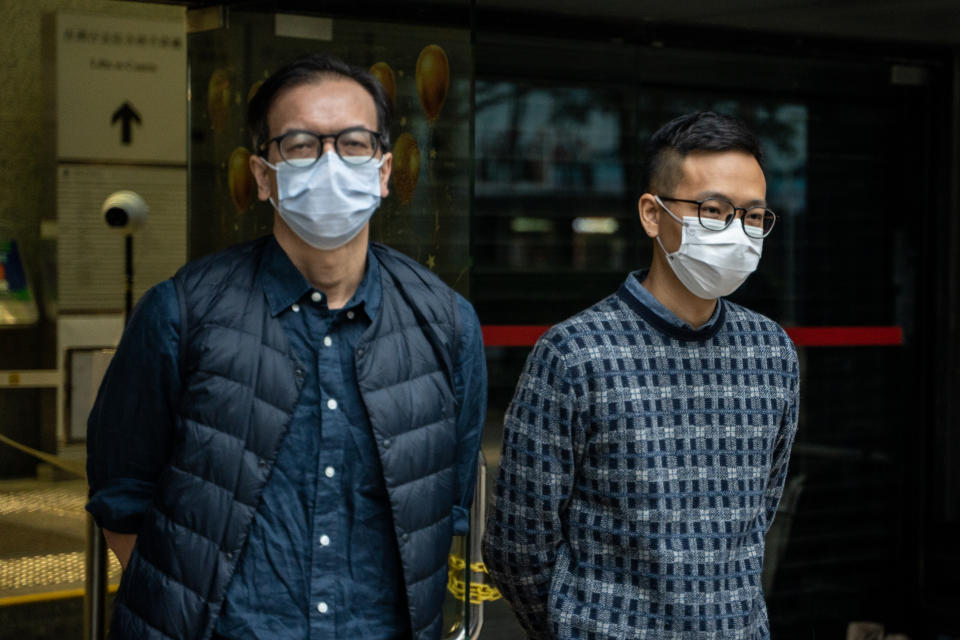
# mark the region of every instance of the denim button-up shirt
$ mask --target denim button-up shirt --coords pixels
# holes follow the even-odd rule
[[[303,389],[252,526],[217,625],[217,633],[229,638],[405,638],[410,633],[401,562],[394,532],[391,511],[372,430],[357,385],[354,358],[355,346],[378,312],[381,302],[380,272],[376,258],[368,252],[366,274],[350,301],[342,309],[330,310],[322,293],[313,289],[275,241],[267,248],[263,272],[264,289],[271,313],[280,320],[304,376]],[[176,362],[179,345],[179,310],[175,288],[169,280],[149,291],[131,320],[123,341],[132,345],[149,345],[160,362]],[[458,296],[462,328],[454,382],[460,408],[459,426],[478,421],[485,405],[486,375],[479,324],[470,304]],[[96,491],[88,507],[109,530],[113,518],[122,523],[129,513],[143,506],[135,497]],[[120,348],[107,377],[122,380],[143,375],[145,352]],[[157,367],[155,394],[175,393],[181,387],[176,367]],[[110,422],[111,403],[100,403],[97,420]],[[146,407],[163,406],[166,398],[140,398]]]

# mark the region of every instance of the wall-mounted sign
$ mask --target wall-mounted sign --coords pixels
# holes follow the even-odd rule
[[[56,22],[58,156],[60,160],[164,164],[182,164],[186,162],[186,123],[187,99],[185,27],[183,23],[117,18],[96,15],[58,12]]]

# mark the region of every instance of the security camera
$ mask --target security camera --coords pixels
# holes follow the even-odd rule
[[[132,234],[145,222],[149,208],[143,198],[135,192],[127,190],[121,190],[108,195],[102,206],[102,214],[108,227],[124,235]]]

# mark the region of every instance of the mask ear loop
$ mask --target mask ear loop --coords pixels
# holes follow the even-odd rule
[[[263,156],[258,154],[256,157],[265,165],[274,171],[279,173],[279,166],[271,163]],[[272,195],[268,197],[268,201],[273,205],[276,210],[279,210],[279,207]]]
[[[673,220],[682,225],[683,225],[683,220],[675,215],[670,209],[666,207],[666,206],[660,198],[659,195],[655,195],[654,197],[658,204],[670,215]]]
[[[257,156],[266,166],[275,171],[278,171],[278,165],[275,165],[269,162],[265,157],[259,155]]]
[[[655,200],[664,211],[666,211],[671,218],[681,225],[681,248],[682,246],[684,224],[682,219],[677,217],[663,202],[658,195],[654,195]],[[680,249],[675,252],[671,253],[667,251],[661,241],[659,231],[657,236],[655,239],[666,257],[671,261]]]
[[[672,254],[668,252],[667,251],[663,245],[661,240],[660,239],[659,234],[656,238],[656,240],[664,254],[668,259],[673,259],[673,258],[675,254]]]

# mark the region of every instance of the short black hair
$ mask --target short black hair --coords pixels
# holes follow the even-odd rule
[[[758,140],[743,121],[735,117],[708,111],[700,111],[679,116],[668,122],[652,135],[647,145],[643,181],[644,190],[653,194],[654,190],[669,194],[682,179],[681,166],[683,160],[689,153],[699,151],[741,151],[753,155],[763,169],[763,156]]]
[[[377,111],[377,126],[384,152],[390,149],[390,135],[389,130],[391,114],[389,100],[380,82],[367,70],[347,63],[332,55],[315,53],[303,56],[287,64],[276,71],[265,80],[248,104],[247,115],[248,125],[253,136],[255,149],[258,154],[262,154],[261,145],[265,144],[269,138],[268,112],[275,98],[280,91],[292,87],[331,78],[341,77],[356,81],[369,93],[373,100]]]

